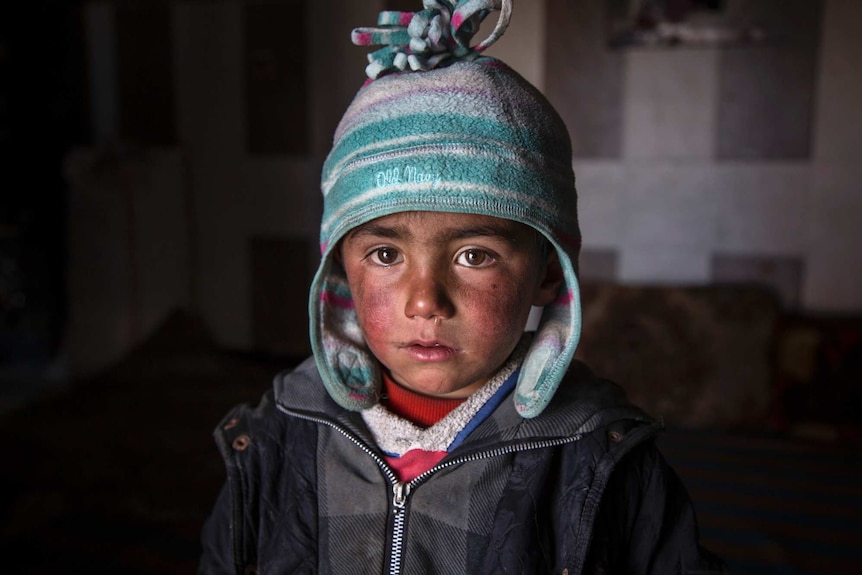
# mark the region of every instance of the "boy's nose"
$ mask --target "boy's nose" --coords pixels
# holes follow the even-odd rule
[[[410,318],[439,319],[449,319],[454,313],[454,306],[449,296],[448,290],[445,279],[435,277],[432,273],[418,272],[411,275],[408,281],[408,290],[405,308],[405,315]]]

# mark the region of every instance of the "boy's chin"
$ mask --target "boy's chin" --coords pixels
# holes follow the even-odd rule
[[[484,385],[486,380],[482,380],[475,382],[466,382],[455,379],[439,378],[424,378],[420,376],[404,380],[393,377],[393,381],[399,385],[415,393],[439,399],[460,399],[467,398]]]

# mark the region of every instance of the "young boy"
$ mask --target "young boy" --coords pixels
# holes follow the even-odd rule
[[[507,2],[492,37],[475,49],[466,45],[482,17],[499,2],[425,0],[426,10],[415,14],[381,13],[382,28],[354,31],[359,44],[391,44],[371,57],[370,81],[360,90],[341,121],[323,172],[324,214],[321,229],[322,260],[310,292],[312,358],[278,379],[258,407],[239,406],[219,426],[215,436],[228,465],[228,480],[203,531],[202,573],[448,573],[590,573],[673,574],[718,572],[722,567],[698,546],[694,513],[684,489],[651,442],[661,426],[627,402],[621,390],[572,360],[581,328],[576,263],[580,243],[570,142],[564,124],[543,96],[502,62],[476,56],[504,30],[511,8]],[[534,332],[525,330],[532,307],[545,308]]]

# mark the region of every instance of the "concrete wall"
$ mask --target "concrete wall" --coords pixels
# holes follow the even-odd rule
[[[94,371],[145,337],[174,306],[191,307],[205,318],[222,344],[238,348],[257,347],[255,322],[266,321],[254,302],[254,282],[265,281],[268,272],[253,269],[253,247],[260,238],[282,240],[314,249],[319,215],[318,174],[338,118],[363,79],[365,50],[348,43],[351,28],[372,23],[383,3],[369,0],[306,0],[304,22],[285,22],[285,35],[299,25],[308,29],[308,152],[297,155],[258,155],[247,152],[243,3],[231,0],[175,2],[170,9],[176,145],[132,154],[119,145],[117,75],[115,5],[92,1],[87,8],[97,147],[70,156],[73,210],[70,225],[71,360],[79,372]],[[620,282],[706,283],[716,279],[716,255],[750,258],[780,271],[782,262],[790,262],[791,280],[799,282],[798,304],[813,311],[862,311],[862,108],[862,74],[856,62],[862,53],[862,4],[853,0],[824,0],[817,53],[811,153],[793,159],[723,158],[719,109],[727,102],[727,55],[718,49],[630,50],[614,55],[619,94],[614,122],[619,131],[606,156],[578,155],[575,160],[586,252],[614,258],[612,277]],[[544,90],[556,81],[553,55],[573,47],[548,43],[547,31],[554,0],[520,0],[507,36],[490,50]],[[107,202],[102,200],[130,168],[142,179]],[[295,282],[306,283],[317,256],[312,254],[303,262],[284,262],[296,268]],[[106,251],[99,282],[85,263],[98,250]],[[578,25],[589,33],[602,23],[585,17]],[[113,239],[110,250],[96,238],[102,233]],[[166,237],[175,249],[157,248]],[[574,30],[570,41],[589,39]],[[140,235],[136,243],[119,239]],[[94,161],[107,156],[112,163]]]

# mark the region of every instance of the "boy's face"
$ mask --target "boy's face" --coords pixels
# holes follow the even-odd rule
[[[543,306],[554,300],[563,278],[553,248],[550,256],[543,255],[537,231],[519,223],[490,216],[433,212],[405,212],[379,218],[350,231],[341,244],[341,261],[346,271],[360,325],[369,348],[398,384],[422,394],[440,397],[468,397],[498,371],[521,338],[531,305]]]

